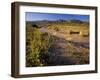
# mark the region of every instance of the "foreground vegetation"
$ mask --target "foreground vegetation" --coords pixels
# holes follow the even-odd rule
[[[33,27],[31,26],[33,25],[27,24],[26,31],[27,32],[26,37],[26,42],[27,40],[26,45],[26,62],[27,60],[26,65],[27,67],[38,66],[42,66],[47,65],[48,61],[47,58],[48,60],[48,49],[49,49],[51,45],[51,41],[50,37],[52,37],[47,33],[42,33],[37,29],[39,28]]]

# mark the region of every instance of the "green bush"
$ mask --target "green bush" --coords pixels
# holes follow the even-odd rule
[[[40,66],[46,65],[48,63],[47,60],[48,56],[47,58],[48,54],[48,50],[50,46],[51,40],[50,39],[50,35],[47,33],[42,33],[38,30],[40,29],[35,28],[31,27],[33,26],[27,25],[26,30],[26,65],[27,67]]]

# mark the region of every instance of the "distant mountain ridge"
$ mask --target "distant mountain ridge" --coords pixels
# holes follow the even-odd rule
[[[51,20],[53,21],[49,20],[45,20],[35,21],[28,21],[26,22],[35,23],[49,23],[62,22],[66,22],[79,23],[90,23],[86,21],[76,20],[75,19],[69,20],[64,20],[60,19],[58,20],[53,20],[55,21]]]

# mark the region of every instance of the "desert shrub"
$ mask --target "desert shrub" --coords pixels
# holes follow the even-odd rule
[[[35,28],[39,28],[41,27],[35,24],[33,24],[32,27]]]
[[[54,30],[59,31],[59,28],[57,27],[55,27]]]
[[[48,50],[50,46],[50,35],[47,33],[41,33],[38,28],[33,27],[35,28],[31,27],[33,26],[27,25],[26,32],[26,66],[29,67],[38,66],[42,66],[47,64],[48,52]]]

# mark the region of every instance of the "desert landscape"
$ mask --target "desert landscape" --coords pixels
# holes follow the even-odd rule
[[[52,66],[69,65],[76,65],[89,64],[89,22],[74,19],[72,20],[66,20],[58,19],[60,20],[51,21],[47,20],[35,21],[26,21],[26,67],[46,66]]]

